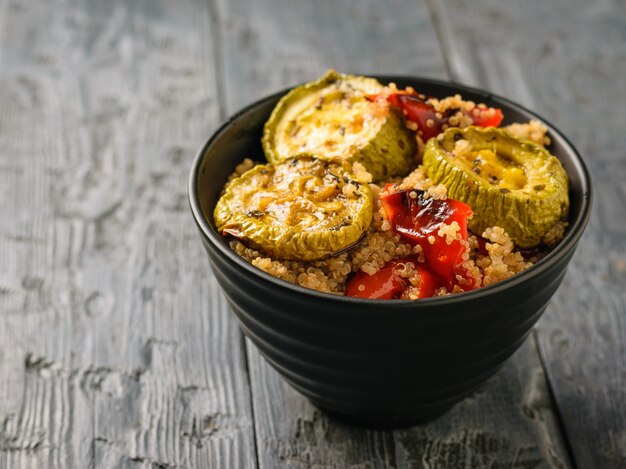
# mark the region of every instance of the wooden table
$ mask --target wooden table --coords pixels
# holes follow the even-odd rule
[[[0,0],[0,468],[177,468],[181,467],[444,468],[626,468],[626,11],[623,1],[557,1],[365,0],[322,1],[265,0]],[[546,116],[569,136],[585,158],[596,184],[593,217],[558,293],[528,341],[482,389],[431,425],[390,432],[356,429],[329,419],[290,388],[242,336],[212,275],[187,206],[187,175],[196,150],[226,116],[267,93],[319,76],[328,68],[364,73],[410,74],[451,79],[503,94]]]

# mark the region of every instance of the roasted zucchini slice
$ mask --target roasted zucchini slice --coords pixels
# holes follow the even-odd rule
[[[538,245],[544,236],[555,224],[567,217],[569,206],[567,175],[559,160],[542,147],[530,141],[519,138],[504,129],[472,127],[462,129],[452,128],[427,143],[423,163],[427,175],[435,184],[445,184],[449,197],[465,202],[471,206],[475,214],[469,223],[469,229],[480,235],[487,227],[498,226],[503,227],[518,247],[526,248]]]
[[[359,241],[370,225],[373,211],[373,198],[368,184],[357,181],[345,163],[321,160],[307,155],[300,155],[274,165],[257,165],[229,184],[216,205],[214,218],[217,229],[224,235],[232,235],[247,244],[277,259],[310,261],[320,259],[344,250]]]
[[[406,175],[411,169],[415,161],[416,147],[415,136],[405,127],[403,119],[397,109],[393,108],[384,100],[369,100],[365,96],[380,93],[384,87],[375,79],[357,76],[343,75],[330,70],[325,76],[318,80],[293,89],[280,100],[265,125],[262,142],[266,157],[271,164],[284,160],[296,154],[306,152],[325,159],[342,159],[363,164],[376,181]]]

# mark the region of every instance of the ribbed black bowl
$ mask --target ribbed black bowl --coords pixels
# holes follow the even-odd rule
[[[252,266],[232,252],[214,226],[212,213],[224,183],[237,164],[247,157],[264,161],[260,140],[263,125],[283,91],[252,104],[231,118],[209,139],[194,161],[189,180],[190,205],[213,271],[245,333],[286,380],[319,407],[357,423],[376,426],[398,426],[427,421],[445,412],[479,386],[499,369],[507,358],[521,345],[558,287],[588,220],[591,204],[591,187],[588,171],[575,149],[557,129],[548,125],[552,142],[551,150],[562,162],[570,178],[570,227],[564,240],[544,259],[528,270],[506,281],[474,291],[448,297],[411,301],[371,301],[320,293],[279,280]],[[392,81],[403,87],[410,85],[425,94],[437,97],[460,93],[466,98],[502,108],[506,117],[505,123],[527,121],[538,116],[509,100],[457,84],[419,78],[384,76],[378,78],[383,82]]]

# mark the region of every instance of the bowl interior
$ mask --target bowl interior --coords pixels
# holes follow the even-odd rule
[[[204,236],[214,243],[226,246],[226,242],[216,230],[213,221],[213,211],[225,182],[236,166],[246,158],[250,158],[256,161],[266,161],[260,142],[264,124],[278,100],[288,90],[284,90],[260,100],[243,109],[229,119],[213,136],[199,153],[193,166],[190,181],[190,201],[196,220]],[[549,255],[536,265],[515,277],[523,276],[541,264],[546,262],[572,243],[576,243],[583,231],[589,215],[591,199],[591,186],[588,172],[582,160],[570,142],[551,124],[534,113],[507,99],[476,89],[453,83],[429,79],[393,76],[377,76],[382,83],[395,82],[399,87],[412,86],[421,93],[440,98],[459,93],[466,99],[501,108],[505,116],[504,125],[515,122],[526,122],[532,119],[538,119],[545,123],[548,128],[552,142],[549,149],[562,163],[569,177],[570,214],[568,231],[565,238]],[[492,288],[496,285],[454,296],[464,296]],[[294,286],[276,278],[275,281],[294,287]],[[230,252],[237,262],[245,262]],[[510,279],[499,284],[507,283]]]

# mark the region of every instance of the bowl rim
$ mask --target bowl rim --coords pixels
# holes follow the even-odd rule
[[[279,98],[293,88],[302,85],[297,84],[261,98],[245,106],[231,116],[217,128],[201,148],[194,158],[188,180],[188,198],[191,211],[201,235],[238,267],[280,288],[286,288],[294,293],[307,296],[321,300],[354,306],[373,307],[382,307],[396,309],[416,309],[422,306],[447,305],[475,300],[513,288],[550,268],[576,246],[589,220],[593,199],[593,193],[590,173],[582,157],[568,138],[549,121],[518,103],[502,96],[454,81],[409,75],[365,74],[384,83],[400,81],[411,81],[431,85],[447,87],[462,94],[466,92],[482,95],[484,99],[500,101],[507,105],[520,110],[536,118],[546,125],[550,133],[559,137],[565,145],[567,151],[574,156],[573,163],[581,176],[582,204],[579,212],[561,242],[541,260],[527,269],[509,278],[478,289],[441,297],[434,297],[417,300],[374,300],[351,297],[318,291],[282,280],[250,264],[230,249],[221,236],[211,227],[202,210],[197,189],[199,173],[206,151],[223,131],[241,116],[265,102]]]

